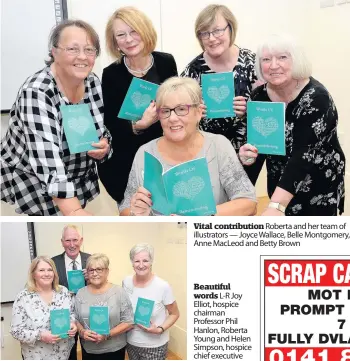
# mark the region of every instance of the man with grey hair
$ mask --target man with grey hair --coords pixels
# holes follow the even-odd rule
[[[66,225],[63,229],[62,234],[61,241],[64,251],[62,254],[52,257],[52,259],[56,266],[59,278],[59,284],[66,287],[68,289],[68,285],[67,272],[71,270],[82,270],[86,280],[86,263],[91,254],[85,253],[80,251],[81,247],[83,243],[83,238],[80,234],[78,227],[74,225]],[[71,351],[70,355],[69,360],[77,360],[77,337],[76,335],[75,343]]]

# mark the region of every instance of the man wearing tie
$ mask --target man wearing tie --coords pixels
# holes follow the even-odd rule
[[[86,253],[80,251],[83,241],[78,229],[75,225],[68,225],[63,228],[61,242],[63,247],[65,251],[61,254],[53,257],[52,259],[56,266],[59,278],[59,284],[68,288],[67,272],[71,270],[83,270],[84,275],[86,280],[86,262],[90,254]],[[69,360],[77,360],[77,337],[76,335],[75,344],[71,351],[70,355]]]

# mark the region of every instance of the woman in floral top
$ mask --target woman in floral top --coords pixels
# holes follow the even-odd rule
[[[25,289],[18,294],[14,303],[12,314],[11,335],[21,343],[22,355],[24,359],[33,360],[56,360],[60,359],[67,360],[74,342],[74,337],[77,330],[73,313],[73,304],[68,290],[64,286],[59,286],[59,282],[56,268],[52,260],[45,256],[41,256],[32,261],[29,271],[28,281]],[[51,333],[50,326],[50,310],[70,309],[71,328],[68,332],[68,338],[61,338]]]
[[[311,77],[311,67],[305,56],[304,52],[294,40],[284,36],[273,35],[260,45],[257,54],[257,74],[268,83],[254,90],[251,96],[251,101],[282,102],[286,104],[285,117],[285,132],[286,156],[264,155],[259,155],[259,166],[266,159],[268,186],[268,192],[271,202],[263,215],[271,215],[336,216],[338,209],[340,214],[344,211],[345,192],[344,188],[345,158],[337,137],[338,114],[333,99],[325,87],[315,79]],[[257,159],[258,151],[253,145],[246,144],[240,148],[240,158],[243,164],[251,164]]]

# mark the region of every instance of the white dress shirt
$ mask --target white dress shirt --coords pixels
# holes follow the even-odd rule
[[[66,272],[73,270],[73,260],[67,256],[66,252],[64,257],[65,259],[65,264]],[[75,260],[76,265],[76,269],[78,270],[82,270],[82,264],[80,252],[79,254]]]

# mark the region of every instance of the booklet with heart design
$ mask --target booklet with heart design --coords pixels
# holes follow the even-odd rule
[[[152,208],[156,211],[162,214],[167,215],[173,214],[191,216],[204,216],[216,214],[216,206],[209,174],[206,158],[199,158],[175,166],[164,172],[161,162],[155,157],[146,151],[144,157],[144,186],[151,194],[153,204]]]
[[[282,155],[286,155],[285,142],[285,103],[281,102],[270,102],[248,101],[247,106],[247,142],[257,148],[259,154]]]
[[[68,144],[69,150],[71,154],[83,152],[97,149],[90,144],[94,143],[98,143],[99,141],[94,121],[89,108],[88,104],[76,104],[74,105],[61,105],[60,108],[62,114],[64,131]]]
[[[137,303],[134,315],[134,323],[142,325],[146,327],[150,327],[150,322],[153,310],[154,305],[155,301],[139,297]]]
[[[69,309],[57,309],[53,310],[50,310],[50,323],[51,333],[60,337],[61,338],[67,338],[68,336],[67,332],[70,330],[70,313]]]
[[[221,73],[201,74],[202,94],[205,104],[207,107],[207,118],[215,118],[234,117],[235,113],[233,109],[233,98],[235,97],[234,82],[234,77],[233,72],[225,72]]]
[[[85,287],[85,280],[84,275],[82,270],[71,270],[67,272],[67,276],[69,292],[70,291],[74,293],[77,293],[79,289]]]
[[[108,306],[90,306],[89,322],[91,330],[101,335],[108,335],[110,332],[109,313]]]
[[[129,120],[135,122],[141,119],[145,110],[156,97],[156,93],[159,87],[159,85],[137,78],[133,77],[127,93],[125,97],[119,112],[118,117],[124,119]]]

